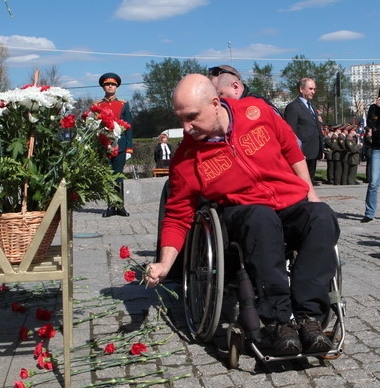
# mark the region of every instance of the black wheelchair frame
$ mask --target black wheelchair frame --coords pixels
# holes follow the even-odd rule
[[[199,206],[191,229],[188,234],[184,248],[181,252],[173,274],[176,280],[182,280],[184,307],[187,325],[194,339],[203,342],[208,342],[212,340],[219,325],[224,297],[226,290],[235,292],[239,313],[246,314],[250,317],[250,329],[260,331],[260,322],[255,309],[247,312],[242,312],[243,303],[239,303],[243,295],[247,293],[247,282],[236,282],[236,271],[251,283],[248,277],[244,275],[244,267],[242,254],[239,245],[234,242],[230,242],[219,216],[217,207],[213,206],[208,201]],[[263,352],[253,340],[246,341],[246,332],[237,318],[238,313],[229,324],[227,332],[227,340],[229,351],[229,368],[238,368],[239,357],[244,346],[247,342],[257,359],[266,362],[315,356],[325,359],[334,359],[340,356],[344,350],[345,330],[344,320],[345,310],[345,301],[341,294],[342,286],[342,278],[341,263],[337,246],[335,248],[337,267],[336,276],[332,279],[330,287],[330,296],[331,306],[330,311],[322,326],[334,346],[328,353],[302,354],[287,356],[278,356]],[[296,257],[296,252],[287,252],[289,272]],[[166,202],[168,186],[164,190],[165,200],[161,200],[161,205]],[[178,267],[183,265],[182,276],[178,276]],[[229,263],[235,263],[235,268],[224,268]],[[253,289],[248,291],[251,297],[255,295]],[[162,207],[159,223],[163,216]]]

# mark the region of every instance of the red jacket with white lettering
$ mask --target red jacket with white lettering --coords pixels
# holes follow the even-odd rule
[[[309,190],[308,184],[294,173],[290,166],[305,159],[292,128],[263,100],[252,96],[239,100],[226,99],[222,101],[223,106],[229,111],[232,130],[226,141],[215,142],[197,141],[187,134],[175,154],[170,167],[170,194],[166,206],[166,213],[162,225],[161,246],[173,246],[180,252],[187,232],[191,226],[200,196],[224,206],[240,204],[258,204],[265,205],[275,210],[280,210],[306,198]]]

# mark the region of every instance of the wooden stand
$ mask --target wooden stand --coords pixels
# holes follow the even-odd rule
[[[72,252],[73,248],[72,239],[72,212],[68,210],[67,203],[67,193],[64,179],[57,190],[35,235],[20,264],[11,264],[6,257],[2,249],[0,248],[0,283],[48,281],[57,280],[62,282],[63,329],[64,378],[64,388],[71,388],[70,355],[70,350],[72,343],[72,317],[73,295],[73,271]],[[51,247],[48,252],[44,260],[37,263],[33,262],[34,257],[43,238],[57,211],[60,211],[60,221],[61,245]]]

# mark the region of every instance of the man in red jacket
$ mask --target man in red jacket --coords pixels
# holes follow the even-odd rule
[[[327,204],[321,202],[312,185],[305,160],[292,129],[271,106],[261,99],[250,97],[239,100],[228,99],[220,100],[214,87],[209,79],[199,74],[190,74],[182,79],[175,89],[173,99],[175,112],[181,120],[184,130],[184,139],[171,162],[170,185],[171,191],[166,206],[166,213],[162,223],[160,261],[151,265],[147,282],[152,286],[165,278],[183,245],[187,232],[191,226],[200,196],[224,206],[222,217],[231,239],[241,244],[246,268],[258,291],[257,309],[260,317],[272,337],[274,348],[278,355],[323,352],[332,349],[332,343],[322,331],[321,323],[330,309],[329,287],[336,270],[335,248],[339,235],[339,226],[334,213]],[[284,243],[298,252],[290,290],[286,270]],[[295,320],[290,319],[293,313]]]

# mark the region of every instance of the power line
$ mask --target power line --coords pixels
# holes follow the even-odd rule
[[[108,52],[104,52],[81,50],[56,49],[50,48],[35,48],[5,45],[8,48],[31,51],[55,52],[77,54],[88,54],[110,56],[140,57],[174,58],[181,59],[217,60],[221,60],[220,56],[194,56],[164,55],[157,54],[137,53],[126,53]],[[249,61],[319,61],[327,61],[325,60],[354,62],[361,61],[376,61],[380,62],[380,58],[267,58],[245,57],[234,57],[234,60]]]

